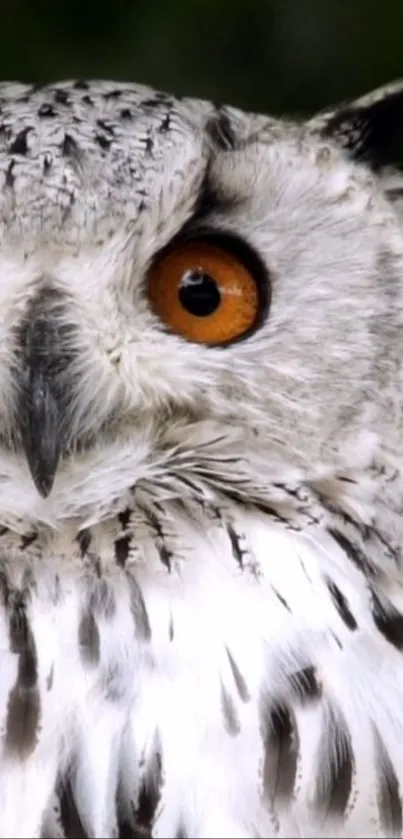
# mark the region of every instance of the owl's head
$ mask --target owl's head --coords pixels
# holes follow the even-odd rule
[[[34,89],[18,85],[0,87],[0,335],[0,508],[6,514],[54,521],[92,508],[105,516],[134,484],[162,494],[208,493],[231,487],[247,497],[286,473],[355,467],[377,443],[399,446],[402,333],[403,242],[399,203],[403,183],[394,168],[403,136],[403,92],[400,84],[304,123],[275,120],[193,100],[179,100],[143,87],[79,82]]]

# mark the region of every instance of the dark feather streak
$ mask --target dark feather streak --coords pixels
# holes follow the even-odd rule
[[[297,772],[299,745],[295,719],[291,711],[285,704],[276,703],[263,713],[263,734],[265,753],[263,772],[263,788],[268,800],[274,803],[279,800],[289,800],[293,793]]]
[[[223,109],[217,108],[217,110],[213,117],[207,122],[205,129],[217,148],[221,150],[226,151],[234,149],[236,142],[236,137],[229,118]]]
[[[350,609],[347,599],[343,594],[335,583],[331,580],[327,578],[326,584],[335,607],[342,620],[349,629],[353,631],[357,629],[357,622]]]
[[[169,572],[171,569],[171,562],[173,555],[171,551],[167,547],[165,543],[165,536],[162,524],[156,512],[150,507],[141,508],[142,509],[150,526],[154,533],[156,538],[156,545],[161,562],[167,569]]]
[[[129,585],[131,612],[132,610],[135,626],[136,637],[140,640],[148,642],[151,638],[151,628],[147,611],[141,588],[135,579],[131,574],[127,574],[127,578]]]
[[[231,696],[222,683],[221,688],[221,704],[225,727],[228,733],[234,736],[240,732],[240,725],[234,702]]]
[[[41,711],[40,696],[38,685],[37,656],[35,641],[26,611],[26,605],[22,593],[18,592],[14,594],[14,602],[9,621],[10,650],[18,655],[18,666],[16,682],[9,695],[7,710],[5,737],[5,746],[7,751],[12,754],[16,754],[21,758],[27,758],[36,746]]]
[[[117,564],[123,568],[129,556],[130,551],[131,535],[127,531],[126,533],[130,520],[131,514],[129,509],[127,509],[118,515],[118,519],[120,523],[123,535],[118,538],[115,543],[115,553]]]
[[[237,563],[242,570],[243,564],[244,559],[245,551],[242,550],[240,543],[240,536],[236,532],[234,528],[231,524],[227,524],[227,531],[230,542],[233,555]]]
[[[369,577],[373,576],[374,570],[368,558],[358,545],[353,543],[346,535],[336,528],[328,528],[329,533],[352,562],[361,572],[365,572]],[[323,501],[322,496],[320,501]]]
[[[227,655],[233,676],[235,684],[237,688],[240,697],[243,702],[249,701],[250,695],[246,683],[245,679],[242,674],[230,650],[226,648]]]
[[[94,614],[109,621],[115,616],[116,610],[116,605],[115,594],[109,581],[96,572],[96,578],[91,578],[87,597],[89,610],[94,612]]]
[[[60,791],[60,805],[61,821],[66,839],[88,839],[87,834],[85,831],[78,813],[73,794],[70,783],[67,783]]]
[[[148,835],[152,836],[152,828],[156,811],[160,798],[163,780],[162,769],[162,756],[160,752],[156,751],[153,756],[147,775],[140,790],[135,817],[135,827],[144,831]]]
[[[312,666],[305,668],[293,673],[289,676],[289,682],[293,692],[301,704],[305,704],[317,701],[322,696],[322,687],[317,677],[317,670]]]
[[[372,613],[374,622],[377,628],[384,638],[398,650],[403,651],[403,615],[399,613],[391,603],[382,604],[380,600],[374,592],[372,592]]]
[[[333,715],[324,728],[317,761],[318,773],[314,801],[314,807],[325,819],[329,816],[345,816],[352,788],[355,765],[351,737],[343,721]]]
[[[377,730],[374,734],[376,754],[376,767],[378,771],[377,784],[377,801],[382,835],[386,835],[401,836],[403,825],[402,810],[402,804],[400,796],[400,785],[391,761]]]
[[[402,163],[403,127],[403,88],[397,88],[374,101],[363,104],[351,103],[344,107],[339,108],[328,120],[322,132],[323,136],[335,139],[355,160],[364,161],[376,170],[383,166]]]
[[[289,605],[285,599],[278,591],[274,586],[271,586],[272,590],[274,594],[281,604],[287,611],[291,613],[291,610]]]
[[[174,621],[172,613],[170,615],[168,631],[169,636],[169,640],[172,642],[174,639],[175,632],[174,627]]]
[[[98,626],[93,611],[89,609],[82,614],[78,630],[78,640],[81,658],[85,664],[96,665],[100,662],[100,638]]]
[[[91,530],[88,528],[83,528],[77,535],[76,539],[79,546],[80,551],[82,558],[87,554],[91,544],[92,538]]]

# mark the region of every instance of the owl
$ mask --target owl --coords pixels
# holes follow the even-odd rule
[[[41,839],[120,837],[212,839],[270,837],[403,837],[403,179],[399,171],[403,145],[403,82],[304,120],[278,119],[124,83],[69,81],[41,87],[10,83],[0,90],[0,836]]]

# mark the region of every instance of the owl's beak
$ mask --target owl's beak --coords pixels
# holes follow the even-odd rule
[[[54,319],[40,307],[39,313],[34,311],[22,334],[21,342],[22,346],[20,394],[18,409],[18,420],[22,445],[35,486],[42,497],[47,497],[52,489],[59,461],[61,448],[61,400],[59,379],[60,375],[60,339]]]
[[[48,496],[52,489],[60,455],[59,413],[57,401],[52,392],[52,385],[44,370],[41,365],[28,369],[27,384],[23,398],[25,403],[25,414],[22,424],[22,441],[28,465],[35,485],[38,491],[44,498]]]

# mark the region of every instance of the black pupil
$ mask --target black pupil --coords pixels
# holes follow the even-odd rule
[[[220,291],[215,280],[201,269],[187,271],[182,279],[178,294],[181,305],[191,314],[198,317],[205,317],[212,314],[219,306],[221,301],[221,296]]]

